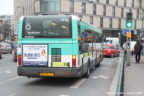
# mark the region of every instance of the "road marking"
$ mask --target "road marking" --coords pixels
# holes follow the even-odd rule
[[[108,68],[102,67],[104,68],[97,68],[100,69],[111,69],[113,68]]]
[[[4,84],[9,82],[20,78],[21,77],[14,77],[16,78],[12,78],[2,82],[0,82],[0,85]]]
[[[108,77],[103,75],[98,75],[100,76],[93,76],[90,78],[97,79],[106,79],[104,80],[110,79]]]
[[[91,77],[94,79],[98,79],[98,77],[96,76]]]
[[[70,87],[71,88],[75,88],[75,89],[80,87],[87,79],[83,78],[79,80]]]
[[[9,70],[3,71],[8,74],[12,73],[11,70],[7,69]]]
[[[10,96],[16,96],[16,93],[11,93],[13,94],[7,95]]]
[[[62,94],[60,95],[58,96],[69,96],[71,95],[67,95]]]

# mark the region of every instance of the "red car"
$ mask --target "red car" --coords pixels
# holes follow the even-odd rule
[[[109,44],[105,44],[107,45],[104,45],[104,49],[103,50],[104,56],[111,56],[109,57],[119,56],[119,52],[120,54],[119,49],[116,49],[113,45]]]

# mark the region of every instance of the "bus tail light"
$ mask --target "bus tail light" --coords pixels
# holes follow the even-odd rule
[[[72,55],[72,63],[73,67],[76,67],[76,55]]]
[[[22,55],[18,55],[18,66],[22,66]]]

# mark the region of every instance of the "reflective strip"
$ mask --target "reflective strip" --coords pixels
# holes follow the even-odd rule
[[[69,63],[67,62],[52,62],[52,67],[69,67]]]
[[[88,57],[88,55],[90,54],[86,53],[85,52],[84,57]]]
[[[89,56],[92,56],[92,52],[89,52]]]

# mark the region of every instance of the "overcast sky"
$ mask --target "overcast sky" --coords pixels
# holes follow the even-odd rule
[[[13,15],[14,14],[13,11],[13,0],[0,0],[0,15]]]

